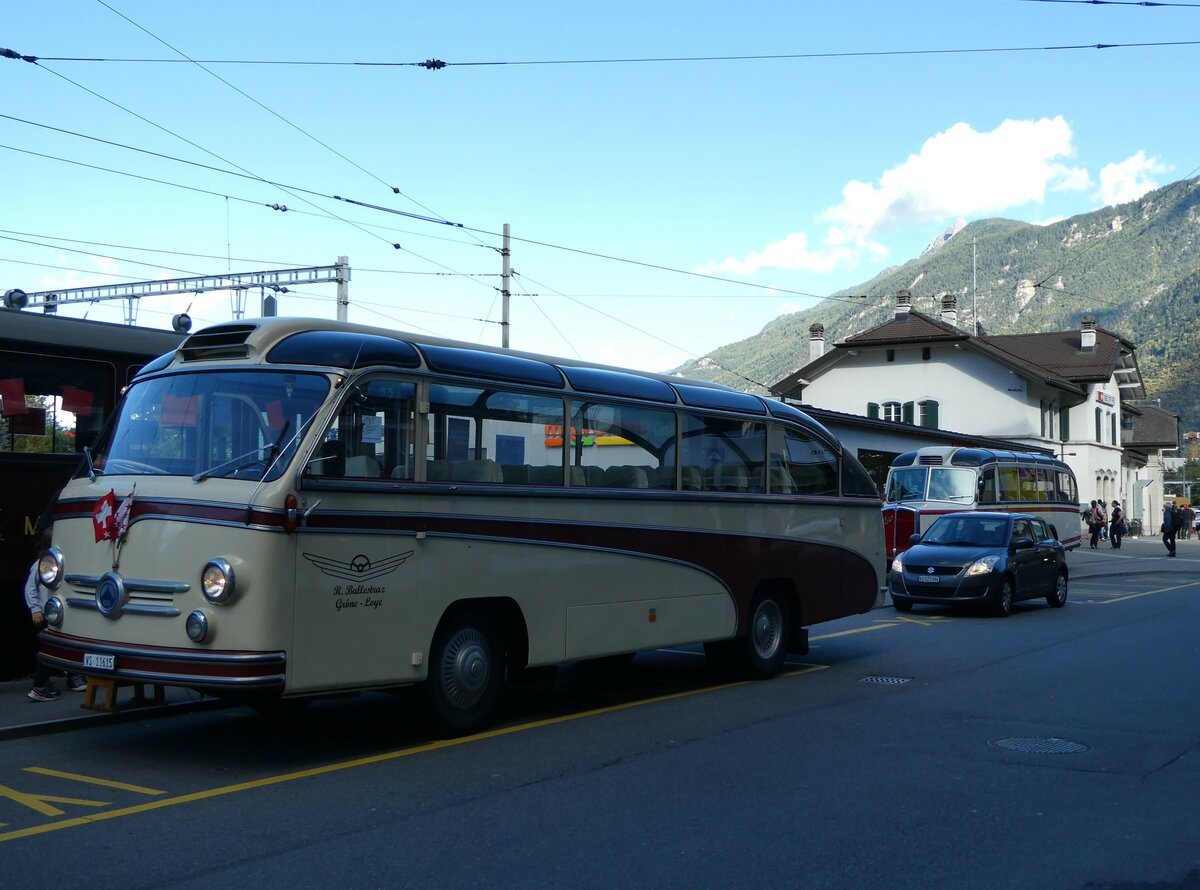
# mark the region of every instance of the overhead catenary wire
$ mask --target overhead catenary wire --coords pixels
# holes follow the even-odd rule
[[[950,55],[994,54],[1149,48],[1184,47],[1200,45],[1200,41],[1151,41],[1147,42],[1077,43],[1071,44],[877,50],[866,50],[701,56],[620,57],[600,58],[449,61],[434,59],[419,61],[370,61],[255,59],[198,59],[194,63],[217,65],[237,65],[390,68],[418,68],[430,70],[514,66],[618,65],[641,64],[756,62],[771,61],[875,58]],[[0,56],[35,63],[46,61],[84,63],[178,64],[189,63],[186,59],[23,55],[12,50],[0,49]]]

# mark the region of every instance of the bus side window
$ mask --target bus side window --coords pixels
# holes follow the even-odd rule
[[[985,467],[980,470],[979,485],[979,497],[978,499],[981,504],[996,504],[999,500],[997,495],[996,480],[996,467]]]
[[[999,500],[1005,502],[1016,501],[1020,500],[1020,492],[1018,480],[1018,468],[1014,466],[1003,466],[997,468],[999,487]]]
[[[838,457],[818,440],[794,429],[787,428],[783,430],[783,454],[778,454],[776,433],[772,434],[771,477],[771,490],[812,495],[834,496],[838,495]],[[785,465],[781,468],[775,466],[780,460]]]
[[[685,414],[682,418],[682,459],[685,469],[685,487],[688,478],[695,480],[702,491],[749,492],[763,492],[763,472],[765,433],[765,424],[699,415]]]

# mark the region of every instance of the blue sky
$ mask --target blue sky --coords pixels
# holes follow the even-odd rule
[[[296,0],[183,4],[126,0],[64,0],[50,4],[9,4],[0,33],[0,45],[40,62],[0,59],[0,290],[42,291],[75,286],[325,264],[349,256],[351,321],[499,345],[500,231],[512,225],[512,347],[652,370],[668,370],[914,255],[955,221],[1000,216],[1042,223],[1136,197],[1153,187],[1196,174],[1200,159],[1194,90],[1198,44],[1059,50],[1038,48],[1103,44],[1177,44],[1200,39],[1200,8],[992,0],[789,2],[429,3]],[[198,327],[232,317],[228,293],[142,299],[137,323],[167,328],[172,314],[188,309]],[[333,318],[333,286],[312,285],[280,297],[280,314]],[[61,313],[119,322],[126,308],[115,302],[62,308]],[[332,195],[463,224],[452,227],[334,201]],[[406,65],[286,65],[279,62],[409,63],[445,60],[441,71]],[[260,294],[250,293],[246,315],[257,315]]]

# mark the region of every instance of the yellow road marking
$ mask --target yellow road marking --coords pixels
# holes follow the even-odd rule
[[[1182,584],[1171,586],[1124,596],[1117,596],[1103,601],[1099,604],[1106,604],[1128,600],[1170,591],[1178,590],[1199,585],[1200,581],[1193,581]]]
[[[50,804],[56,803],[90,807],[99,807],[107,805],[107,802],[81,799],[50,795],[44,795],[21,792],[7,786],[0,785],[0,797],[7,797],[20,804],[35,810],[45,816],[58,816],[63,815],[64,811]]]
[[[460,738],[434,741],[410,748],[387,752],[211,789],[189,793],[130,806],[0,833],[0,842],[4,842],[98,822],[140,814],[184,804],[214,799],[230,795],[389,761],[555,725],[691,696],[744,686],[754,681],[738,681],[648,698],[491,730]],[[783,673],[781,677],[795,676],[825,669],[826,665],[809,665],[799,670]],[[62,798],[39,797],[38,799],[101,806],[99,802],[73,801]],[[0,796],[15,796],[20,794],[0,785]]]
[[[165,791],[104,779],[76,774],[40,767],[26,767],[24,771],[90,784],[102,786],[152,796],[165,794]]]
[[[810,637],[810,641],[822,640],[877,630],[898,626],[898,622],[890,621],[886,623],[883,623],[857,628]]]

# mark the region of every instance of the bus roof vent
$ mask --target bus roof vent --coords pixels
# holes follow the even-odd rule
[[[918,465],[935,466],[939,466],[943,465],[943,458],[939,455],[920,455],[918,461]]]
[[[206,328],[188,337],[180,349],[180,353],[185,361],[223,357],[246,357],[248,353],[247,339],[258,327],[253,324],[225,324]]]

